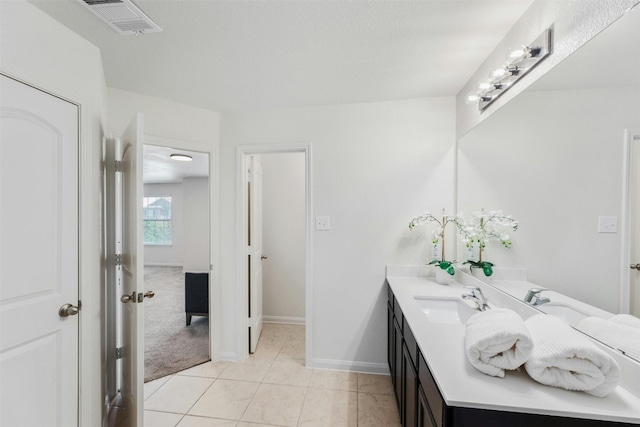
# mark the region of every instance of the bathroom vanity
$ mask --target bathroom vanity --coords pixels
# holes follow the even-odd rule
[[[387,268],[388,295],[388,361],[402,424],[406,427],[491,426],[607,426],[640,425],[640,398],[620,385],[608,396],[600,398],[584,393],[545,386],[534,381],[523,371],[508,371],[505,378],[487,376],[476,370],[467,359],[464,348],[465,321],[474,311],[462,301],[461,295],[469,291],[459,284],[440,285],[427,275],[409,275],[416,273]],[[490,305],[511,308],[524,318],[537,314],[536,310],[508,298],[502,300],[496,290],[486,289]],[[622,376],[625,376],[625,365],[621,364]]]

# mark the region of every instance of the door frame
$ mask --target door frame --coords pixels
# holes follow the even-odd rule
[[[219,241],[219,209],[218,196],[219,192],[218,161],[218,148],[213,146],[197,142],[145,134],[144,145],[153,145],[182,150],[201,152],[209,154],[209,225],[210,229],[209,238],[209,332],[209,353],[212,361],[220,359],[221,311],[219,253],[219,244],[214,244]]]
[[[633,176],[633,151],[640,150],[640,134],[636,133],[628,129],[624,129],[623,154],[623,165],[622,206],[622,213],[621,230],[622,234],[621,243],[622,247],[620,252],[622,253],[620,270],[621,272],[619,301],[619,313],[630,313],[631,307],[631,283],[630,266],[632,262],[631,255],[631,247],[633,240],[631,233],[633,230],[632,207],[634,199],[632,192],[635,188],[632,182]]]
[[[312,221],[312,148],[311,143],[301,144],[240,145],[236,147],[236,279],[237,319],[235,323],[239,326],[236,337],[236,354],[239,361],[246,359],[248,355],[248,311],[247,272],[245,263],[246,253],[247,231],[245,225],[247,221],[247,176],[246,172],[249,156],[262,154],[293,153],[303,153],[305,157],[305,297],[305,365],[311,368],[313,342],[312,337],[312,321],[313,317],[312,306],[313,298],[312,280],[313,276],[312,253],[313,246]]]

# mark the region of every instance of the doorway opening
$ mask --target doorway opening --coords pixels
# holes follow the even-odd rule
[[[210,260],[210,182],[209,178],[210,162],[209,153],[145,144],[144,149],[143,172],[144,194],[143,201],[144,289],[155,292],[154,298],[146,304],[144,314],[144,378],[145,382],[172,374],[210,360],[209,282]]]
[[[238,251],[237,256],[240,309],[238,347],[238,354],[240,359],[259,350],[258,343],[263,323],[283,323],[305,325],[305,342],[300,352],[310,367],[312,338],[311,311],[311,196],[310,145],[293,146],[270,146],[238,147],[238,187],[237,191],[238,209]]]
[[[620,302],[620,312],[640,316],[640,222],[639,218],[640,208],[640,135],[625,129],[625,165],[623,193],[623,226],[624,234],[622,251],[623,255],[621,268],[622,272]]]

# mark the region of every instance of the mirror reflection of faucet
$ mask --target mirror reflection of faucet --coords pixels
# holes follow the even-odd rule
[[[476,307],[479,311],[484,311],[490,308],[488,304],[487,300],[482,291],[479,287],[473,286],[463,286],[471,292],[468,294],[463,294],[461,297],[465,300],[470,300],[474,302]]]
[[[525,303],[535,306],[543,304],[550,302],[550,298],[540,297],[540,293],[549,289],[544,288],[532,288],[528,290],[528,291],[524,299]]]

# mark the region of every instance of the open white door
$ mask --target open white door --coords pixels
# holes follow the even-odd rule
[[[78,299],[79,243],[78,210],[78,107],[66,101],[0,74],[0,426],[78,426],[78,421],[79,315],[80,303]]]
[[[262,261],[267,258],[263,255],[262,238],[262,170],[259,156],[249,156],[248,161],[248,225],[248,272],[249,341],[249,352],[254,354],[262,329]]]
[[[630,149],[630,178],[629,183],[630,187],[629,194],[630,198],[629,202],[630,210],[630,252],[631,270],[629,279],[630,293],[629,297],[630,313],[636,316],[640,316],[640,135],[636,135],[628,134]]]
[[[143,303],[145,296],[152,296],[152,293],[145,295],[143,288],[143,233],[142,216],[143,186],[142,176],[143,144],[143,114],[137,113],[120,140],[121,154],[122,190],[122,252],[121,256],[122,276],[122,320],[123,336],[121,396],[122,395],[129,427],[143,427],[144,375],[144,307]]]

